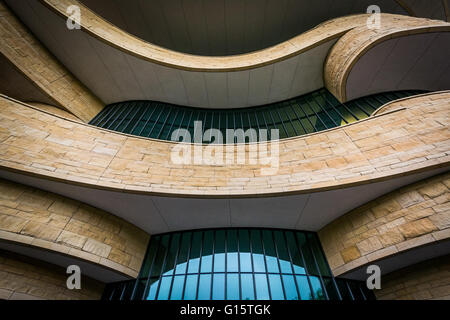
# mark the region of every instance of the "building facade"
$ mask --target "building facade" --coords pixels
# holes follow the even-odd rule
[[[450,255],[450,127],[450,13],[448,0],[306,1],[212,1],[0,0],[0,266],[0,299],[187,300],[309,300],[450,299]],[[368,288],[366,281],[372,269],[380,274],[381,288]],[[78,269],[81,275],[81,289],[68,288]]]

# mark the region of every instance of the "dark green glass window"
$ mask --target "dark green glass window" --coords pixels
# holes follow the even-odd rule
[[[104,299],[165,300],[323,300],[337,300],[341,299],[364,300],[372,298],[373,294],[358,282],[333,278],[318,239],[315,233],[288,230],[243,228],[231,228],[180,232],[152,236],[138,279],[108,285],[104,294]]]
[[[150,101],[134,101],[115,103],[107,106],[96,116],[91,120],[90,124],[107,129],[134,135],[164,140],[180,140],[174,132],[178,129],[187,129],[193,139],[195,121],[202,121],[202,129],[203,133],[212,128],[220,129],[223,137],[223,143],[227,143],[226,138],[226,129],[254,129],[256,133],[251,132],[252,141],[260,141],[265,139],[259,135],[259,130],[264,129],[268,130],[266,137],[270,138],[270,129],[279,129],[279,139],[302,135],[332,128],[357,121],[368,117],[378,108],[389,101],[421,93],[421,91],[403,91],[378,94],[358,99],[345,103],[341,103],[325,88],[311,93],[285,101],[257,107],[236,109],[203,109],[178,106],[166,103]],[[210,135],[205,137],[203,143],[208,143],[212,140]]]

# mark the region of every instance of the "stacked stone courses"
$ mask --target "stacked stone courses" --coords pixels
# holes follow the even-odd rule
[[[401,252],[450,238],[450,173],[445,173],[402,188],[366,204],[337,219],[318,232],[319,236],[333,273],[337,276],[361,266]]]
[[[398,270],[388,275],[383,278],[383,284],[381,290],[376,291],[377,299],[384,300],[450,300],[450,255],[427,261]]]
[[[81,290],[69,290],[66,285],[67,276],[64,268],[54,266],[37,260],[14,255],[0,250],[0,299],[7,300],[96,300],[100,299],[104,286],[102,283],[85,277],[83,277]]]
[[[145,252],[149,237],[146,233],[125,221],[101,210],[61,196],[4,180],[0,180],[0,239],[53,251],[85,260],[114,270],[127,276],[136,277],[139,271]]]
[[[278,141],[280,154],[278,171],[275,175],[261,176],[261,165],[239,164],[218,166],[174,164],[171,160],[171,151],[174,143],[120,134],[60,118],[4,98],[0,98],[0,108],[2,115],[0,122],[0,164],[3,168],[65,181],[102,188],[152,193],[205,196],[236,196],[308,192],[373,181],[420,170],[427,170],[448,165],[450,147],[448,125],[450,92],[442,92],[398,100],[386,105],[389,111],[379,110],[376,116],[348,125],[309,135]]]

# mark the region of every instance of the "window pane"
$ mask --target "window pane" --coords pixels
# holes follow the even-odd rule
[[[158,287],[159,283],[159,279],[157,278],[151,278],[149,284],[149,292],[147,296],[147,300],[155,300]]]
[[[175,272],[175,274],[183,274],[186,272],[187,268],[188,251],[189,249],[191,237],[191,234],[192,233],[188,232],[183,234],[181,241],[181,246],[178,255],[177,264]]]
[[[250,250],[250,243],[249,234],[248,230],[244,230],[240,229],[239,232],[239,236],[240,266],[240,271],[243,272],[252,272],[252,264]]]
[[[225,272],[225,231],[223,230],[218,230],[215,235],[214,254],[214,272]]]
[[[184,295],[184,300],[195,300],[196,298],[197,289],[198,275],[188,275],[186,278],[186,283]]]
[[[272,231],[267,230],[263,230],[263,242],[266,256],[266,260],[268,272],[279,272],[278,263],[278,259],[277,261],[275,249],[272,236]]]
[[[255,282],[257,299],[260,300],[270,300],[269,292],[267,282],[267,276],[264,274],[255,274]]]
[[[175,261],[180,243],[180,239],[181,237],[179,233],[175,234],[171,237],[170,245],[170,248],[167,254],[163,274],[166,275],[172,275],[174,270],[175,265]]]
[[[172,300],[181,300],[182,298],[183,289],[185,277],[184,275],[180,276],[175,276],[174,279],[172,286],[172,288],[170,298]]]
[[[225,298],[225,274],[221,273],[219,274],[214,274],[213,281],[213,292],[212,299],[215,300],[224,300]]]
[[[306,274],[306,271],[305,271],[303,259],[297,245],[297,241],[296,240],[293,232],[286,232],[286,235],[289,251],[292,258],[294,273],[299,274]]]
[[[314,298],[312,294],[308,280],[306,276],[296,276],[297,284],[299,289],[300,295],[301,300],[313,300]]]
[[[261,234],[259,230],[252,230],[251,233],[251,241],[253,253],[253,257],[254,271],[257,272],[266,272],[264,257],[263,253],[262,244]]]
[[[285,290],[286,298],[288,300],[298,300],[298,295],[296,286],[294,278],[292,275],[283,275],[282,277]]]
[[[227,233],[227,271],[230,272],[238,272],[239,270],[238,253],[238,247],[237,230],[233,229],[235,230],[228,230]]]
[[[251,274],[241,274],[241,282],[242,296],[242,300],[253,300],[255,299],[254,292],[253,279],[253,275]]]
[[[190,252],[189,260],[188,273],[195,273],[199,271],[200,257],[201,243],[202,245],[201,239],[202,241],[202,233],[200,232],[195,232],[193,233],[192,246]]]
[[[158,293],[158,300],[168,300],[170,291],[170,286],[172,281],[172,277],[170,276],[168,277],[162,277],[161,282],[161,284]]]
[[[296,233],[297,237],[299,246],[305,260],[306,265],[308,274],[317,275],[319,275],[316,265],[310,249],[307,242],[306,237],[303,233],[298,232]]]
[[[270,288],[272,299],[273,300],[285,300],[284,296],[282,284],[280,275],[269,274],[269,278]]]
[[[283,232],[279,231],[274,231],[275,242],[276,244],[279,260],[281,271],[283,273],[287,273],[291,274],[292,273],[292,269],[289,255],[287,249],[284,237]]]
[[[234,274],[227,274],[227,300],[238,300],[240,299],[239,294],[239,276],[236,272],[236,274],[232,273]]]
[[[204,234],[203,249],[201,263],[201,272],[211,272],[212,270],[212,263],[213,245],[214,235],[212,231],[206,231]]]
[[[326,299],[325,292],[324,294],[320,281],[321,280],[317,277],[310,277],[311,286],[314,294],[314,298],[318,300],[324,300]]]
[[[198,292],[198,300],[210,300],[211,286],[211,275],[209,274],[201,274],[200,277]]]

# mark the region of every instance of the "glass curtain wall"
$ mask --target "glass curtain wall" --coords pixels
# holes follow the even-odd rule
[[[270,139],[270,129],[279,129],[279,139],[293,137],[320,131],[351,123],[368,117],[377,109],[384,104],[397,99],[421,93],[420,91],[403,91],[378,94],[358,99],[345,103],[341,103],[325,88],[311,93],[285,101],[257,107],[236,109],[207,109],[183,107],[166,103],[150,101],[133,101],[116,103],[106,106],[95,118],[91,120],[90,124],[107,129],[139,136],[163,140],[178,140],[177,136],[172,137],[172,133],[178,129],[186,129],[194,137],[194,122],[201,121],[202,133],[212,128],[219,129],[224,139],[223,143],[227,143],[225,138],[227,129],[241,129],[245,131],[251,128],[256,130],[257,136],[261,128],[267,130],[267,138]],[[256,141],[265,141],[265,136],[253,137]],[[206,137],[206,143],[212,139]]]
[[[333,278],[317,237],[315,233],[285,230],[259,229],[247,229],[237,228],[180,232],[152,236],[138,280],[119,283],[108,286],[104,295],[104,299],[141,300],[327,300],[354,299],[361,300],[373,298],[372,294],[357,282],[349,284],[345,281],[337,281]]]

